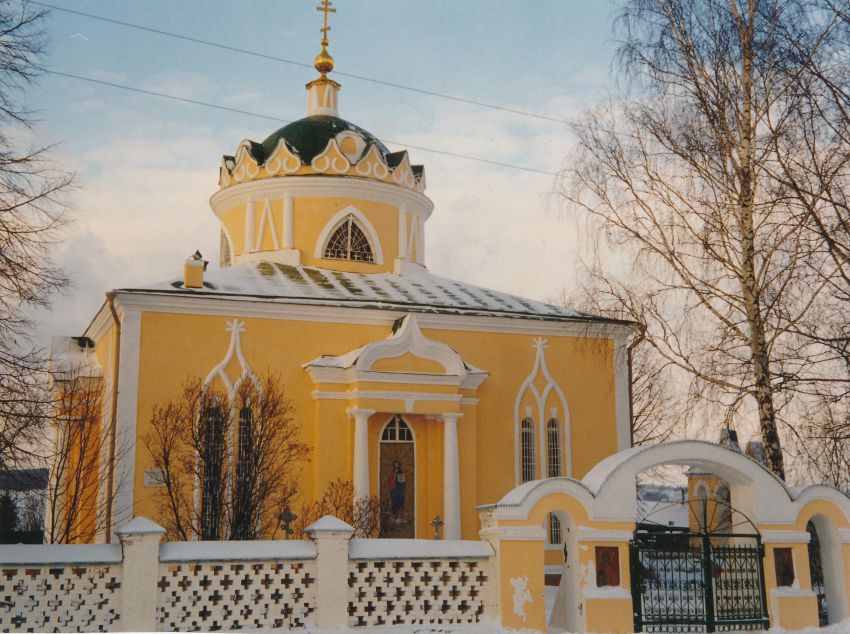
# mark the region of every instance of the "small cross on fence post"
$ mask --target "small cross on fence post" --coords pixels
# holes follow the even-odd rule
[[[294,531],[291,526],[292,522],[298,517],[290,509],[287,505],[278,517],[282,524],[286,539],[290,539],[290,538]]]
[[[437,540],[441,540],[441,529],[445,522],[437,514],[432,521],[431,524],[434,528],[435,534],[434,538]]]

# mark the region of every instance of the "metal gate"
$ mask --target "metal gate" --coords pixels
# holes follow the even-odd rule
[[[745,630],[767,630],[769,625],[764,584],[763,563],[764,551],[759,534],[750,523],[753,532],[742,533],[735,531],[742,525],[733,523],[736,512],[729,508],[725,514],[724,525],[716,530],[709,530],[713,522],[709,521],[707,527],[699,526],[697,531],[641,524],[630,544],[630,559],[635,632],[709,632]]]

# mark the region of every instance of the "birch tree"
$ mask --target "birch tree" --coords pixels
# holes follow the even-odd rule
[[[575,126],[579,147],[575,163],[566,170],[563,193],[573,208],[594,218],[619,257],[630,258],[625,274],[606,273],[607,291],[632,319],[645,325],[645,341],[668,363],[690,377],[703,402],[721,407],[729,417],[750,411],[757,418],[769,468],[783,479],[786,473],[778,426],[804,383],[820,379],[810,371],[813,350],[800,342],[800,326],[809,322],[822,298],[833,293],[839,266],[823,257],[824,241],[798,183],[777,176],[797,155],[801,130],[817,123],[808,86],[813,60],[824,59],[840,34],[834,19],[806,2],[791,0],[626,0],[617,24],[623,37],[617,60],[631,92],[627,99],[588,111]],[[817,152],[806,157],[806,170],[817,170]]]

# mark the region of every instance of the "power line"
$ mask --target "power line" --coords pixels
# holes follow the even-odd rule
[[[254,112],[156,91],[131,86],[55,70],[44,69],[45,73],[123,90],[189,104],[255,117],[286,124],[291,122],[291,120]],[[403,142],[383,139],[387,143],[430,153],[483,163],[526,172],[551,176],[558,175],[553,172],[501,162],[474,156],[409,144]]]
[[[154,28],[63,7],[35,0],[30,0],[30,3],[50,9],[133,29],[182,40],[202,45],[305,68],[313,69],[312,65],[251,50],[193,37],[169,31]],[[336,75],[444,99],[552,122],[564,124],[570,124],[567,120],[499,105],[487,103],[459,96],[446,94],[356,74],[334,71]]]

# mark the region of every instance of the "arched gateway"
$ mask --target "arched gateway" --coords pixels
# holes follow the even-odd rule
[[[829,486],[789,487],[756,462],[741,454],[708,442],[682,441],[647,447],[634,447],[604,459],[580,480],[560,477],[527,482],[512,490],[496,504],[479,508],[483,535],[505,554],[523,553],[500,571],[503,601],[511,601],[510,581],[520,579],[531,597],[544,597],[544,573],[552,573],[545,548],[551,514],[570,530],[564,534],[564,561],[560,583],[548,618],[542,601],[526,605],[515,627],[556,631],[603,631],[607,632],[660,631],[695,632],[765,629],[769,626],[792,630],[824,622],[836,623],[847,617],[850,585],[850,498]],[[636,476],[642,472],[663,465],[684,465],[705,476],[692,489],[688,501],[688,525],[674,530],[665,522],[653,522],[651,515],[638,518]],[[819,541],[809,548],[813,525]],[[700,488],[703,481],[713,478],[713,484]],[[809,562],[821,562],[822,572]]]

